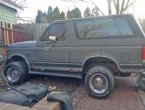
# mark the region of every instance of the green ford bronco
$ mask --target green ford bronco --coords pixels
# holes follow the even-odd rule
[[[48,75],[60,77],[69,77],[83,79],[85,84],[86,88],[91,95],[97,98],[104,98],[110,95],[114,87],[114,76],[129,76],[131,73],[136,72],[141,73],[145,71],[145,41],[144,34],[141,28],[132,15],[127,14],[125,15],[119,15],[105,16],[85,18],[67,20],[54,22],[50,23],[48,27],[42,35],[37,41],[29,41],[14,43],[7,46],[6,55],[6,59],[4,73],[7,79],[10,84],[19,84],[23,82],[29,78],[29,74]]]

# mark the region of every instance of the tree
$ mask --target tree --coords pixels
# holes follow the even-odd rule
[[[123,14],[133,5],[135,1],[129,0],[112,0],[113,3],[116,11],[116,14]],[[110,4],[111,2],[111,0],[110,0]]]
[[[54,11],[50,5],[48,8],[48,11],[43,13],[41,10],[38,10],[36,18],[35,22],[36,20],[36,23],[47,23],[57,20],[62,20],[68,18],[66,19],[74,18],[78,18],[82,17],[81,12],[79,8],[76,8],[70,11],[68,9],[67,15],[65,18],[65,14],[62,10],[61,14],[58,7],[54,8]],[[88,12],[90,13],[90,8]]]
[[[60,12],[58,8],[59,7],[56,7],[53,12],[52,15],[52,17],[53,21],[61,19],[60,18]]]
[[[71,13],[68,9],[67,14],[67,19],[70,19],[71,17]]]
[[[84,17],[90,17],[91,15],[90,9],[87,7],[84,12]]]
[[[48,9],[48,11],[43,13],[41,10],[38,10],[36,18],[35,22],[36,20],[36,23],[47,23],[57,20],[61,20],[65,19],[65,13],[63,12],[60,13],[59,8],[57,7],[53,10],[51,6],[49,6]]]
[[[36,21],[35,19],[36,23],[43,23],[44,21],[44,16],[42,11],[40,10],[37,11]]]
[[[99,16],[99,13],[98,9],[97,11],[95,7],[94,9],[93,7],[91,16]]]
[[[26,8],[25,3],[27,0],[12,0],[12,2],[13,2],[17,5],[22,8]]]
[[[82,17],[81,12],[79,9],[80,8],[76,8],[72,10],[70,16],[70,18],[81,18]]]
[[[132,8],[133,3],[134,5],[135,0],[107,0],[108,10],[108,14],[111,15],[112,14],[112,10],[115,9],[115,14],[124,14],[131,6]],[[94,4],[96,7],[96,3],[92,0],[81,0],[79,1],[88,2]]]
[[[63,12],[61,12],[60,16],[60,20],[66,19],[65,18],[65,13]]]
[[[92,1],[94,0],[63,0],[61,1],[71,2],[75,3],[75,6],[78,2],[79,1],[85,2],[91,4],[95,6],[95,10],[98,11],[103,15],[104,15],[102,11],[100,9],[95,2]]]
[[[53,14],[53,10],[51,6],[49,6],[47,13],[47,21],[48,23],[52,21],[53,21],[52,14]]]
[[[108,8],[108,14],[111,15],[112,14],[111,5],[111,1],[113,0],[107,0]]]
[[[43,19],[43,23],[47,23],[47,14],[48,13],[44,12],[42,17]]]
[[[76,7],[77,2],[78,4],[78,0],[63,0],[61,1],[65,1],[70,3],[71,1],[75,9]]]
[[[115,14],[124,14],[128,9],[132,7],[135,1],[136,0],[106,0],[108,8],[108,13],[110,16],[115,8]],[[80,1],[88,3],[93,5],[96,7],[94,9],[98,12],[100,12],[103,16],[104,14],[100,8],[98,7],[97,2],[94,1],[96,0],[78,0]],[[73,0],[62,0],[64,1],[68,1],[66,2],[71,1],[75,1]]]

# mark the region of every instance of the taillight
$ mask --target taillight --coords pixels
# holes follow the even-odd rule
[[[145,61],[145,45],[142,49],[142,60]]]

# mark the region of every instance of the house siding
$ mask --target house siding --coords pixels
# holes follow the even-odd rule
[[[6,22],[11,24],[15,24],[16,22],[16,14],[17,12],[16,11],[6,7],[0,4],[0,22]]]

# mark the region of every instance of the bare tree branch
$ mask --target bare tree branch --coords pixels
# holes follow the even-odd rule
[[[118,15],[120,12],[120,5],[119,0],[116,1],[117,3],[116,2],[117,6],[117,11],[116,9]]]
[[[113,3],[116,10],[116,13],[119,14],[119,0],[115,0],[117,1],[113,0]]]
[[[14,3],[18,5],[22,8],[27,8],[25,6],[25,2],[28,0],[12,0]]]
[[[127,0],[127,2],[124,8],[123,9],[123,13],[126,9],[127,11],[128,5],[130,0]]]
[[[113,4],[114,4],[116,11],[117,9],[117,5],[115,0],[113,0]]]
[[[113,2],[116,12],[116,14],[123,14],[126,10],[127,12],[127,9],[133,5],[135,1],[131,2],[129,1],[131,0],[122,0],[122,2],[118,2],[121,0],[113,0]],[[121,4],[120,5],[120,3],[121,3]]]
[[[123,14],[126,10],[132,6],[134,5],[132,4],[134,4],[136,0],[135,0],[132,2],[131,2],[128,0],[125,7],[123,8],[122,13]]]
[[[102,11],[97,5],[94,1],[90,0],[78,0],[84,2],[94,5],[96,10],[99,11],[103,16],[104,14]],[[89,1],[90,2],[88,2],[88,1]]]
[[[120,9],[120,14],[122,14],[124,8],[125,0],[122,0],[121,11]]]
[[[112,14],[111,5],[112,0],[107,0],[108,6],[108,12],[110,16]]]
[[[112,14],[112,10],[113,8],[111,7],[114,7],[116,12],[116,14],[122,14],[126,12],[124,11],[126,11],[133,5],[136,0],[134,0],[132,3],[131,0],[121,0],[123,1],[119,0],[105,0],[107,1],[108,9],[108,14],[111,15]],[[103,16],[104,14],[100,8],[98,7],[97,3],[92,0],[78,0],[80,1],[88,3],[95,6],[95,9],[99,11]],[[68,1],[66,2],[72,1],[74,0],[61,0],[64,1]],[[113,1],[113,5],[112,3]]]

